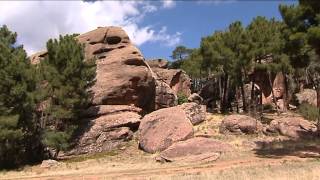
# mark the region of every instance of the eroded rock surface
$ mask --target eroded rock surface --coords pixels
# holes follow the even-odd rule
[[[281,118],[273,120],[267,128],[267,132],[278,133],[282,135],[287,136],[293,138],[301,138],[312,137],[317,130],[317,129],[316,125],[309,121],[308,121],[301,117],[284,117],[286,118]]]
[[[148,60],[147,62],[151,68],[168,68],[169,62],[167,60],[163,59],[151,59],[153,60]]]
[[[202,104],[203,103],[203,99],[199,94],[195,93],[191,94],[188,98],[188,102],[193,102],[198,104]]]
[[[155,80],[152,76],[152,74],[148,68],[140,51],[131,42],[126,32],[121,27],[108,26],[110,27],[100,27],[92,31],[79,35],[77,38],[79,42],[85,45],[85,60],[95,60],[97,66],[96,75],[96,82],[92,88],[93,96],[92,103],[95,105],[128,105],[132,104],[143,109],[144,111],[149,112],[154,109],[155,91]],[[46,51],[42,51],[31,56],[30,58],[33,64],[37,64],[45,57],[47,53]]]
[[[202,122],[206,119],[206,107],[193,102],[194,103],[185,103],[179,106],[185,113],[187,117],[193,125],[196,125]]]
[[[193,162],[206,161],[204,162],[214,161],[219,158],[221,153],[227,152],[232,150],[232,146],[226,143],[216,140],[208,138],[199,137],[195,137],[187,140],[186,141],[182,141],[175,143],[167,149],[164,151],[160,153],[160,159],[158,160],[163,160],[172,162],[173,161],[180,161]]]
[[[71,151],[66,154],[68,155],[72,155],[89,153],[93,153],[112,150],[122,145],[127,141],[132,139],[133,134],[138,128],[141,119],[141,115],[137,114],[143,110],[136,107],[131,106],[119,105],[106,105],[102,106],[96,106],[94,110],[92,106],[85,115],[90,118],[82,120],[82,124],[78,132],[77,131],[78,137],[74,141],[75,145]]]
[[[252,134],[262,132],[263,128],[262,123],[257,120],[251,117],[244,115],[230,115],[226,117],[222,120],[222,121],[219,128],[220,133],[227,134],[227,133],[240,134],[242,133],[247,134]]]
[[[176,106],[178,103],[178,98],[174,91],[173,91],[169,85],[156,75],[155,74],[156,83],[155,102],[155,109],[157,110],[162,108],[166,108]]]
[[[153,59],[155,60],[150,60],[146,61],[151,69],[152,73],[153,71],[153,76],[156,81],[155,102],[155,110],[163,108],[172,107],[177,105],[178,101],[177,95],[179,94],[183,94],[187,96],[191,94],[190,86],[191,88],[191,81],[189,77],[184,71],[177,69],[168,69],[168,61],[163,59]]]
[[[154,105],[155,87],[155,83],[150,71],[145,64],[144,59],[141,53],[131,42],[125,31],[118,27],[102,27],[81,35],[77,37],[80,42],[85,44],[85,49],[86,59],[96,58],[97,69],[96,82],[92,88],[93,94],[93,104],[98,105],[105,105],[122,104],[124,105],[133,104],[147,111],[152,110]]]
[[[298,102],[298,104],[307,103],[312,105],[317,106],[317,95],[316,90],[310,89],[304,89],[303,91],[295,94],[296,98]]]
[[[177,107],[169,107],[171,108],[166,108],[155,111],[145,116],[141,121],[139,128],[139,145],[141,149],[147,152],[152,153],[159,152],[164,150],[170,146],[175,142],[185,140],[191,138],[193,135],[193,127],[190,121],[187,117],[185,113],[181,108]]]

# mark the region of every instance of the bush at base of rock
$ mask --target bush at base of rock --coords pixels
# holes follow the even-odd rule
[[[188,98],[185,94],[181,93],[180,93],[177,95],[178,99],[178,104],[180,105],[184,103],[187,103],[188,102]]]
[[[227,134],[229,133],[234,134],[252,134],[262,132],[263,127],[261,123],[257,120],[251,117],[244,115],[230,115],[226,117],[222,120],[222,121],[219,128],[220,133]]]
[[[313,105],[306,103],[304,103],[300,105],[298,109],[299,113],[305,118],[312,121],[318,121],[316,120],[320,119],[320,112],[319,108]]]

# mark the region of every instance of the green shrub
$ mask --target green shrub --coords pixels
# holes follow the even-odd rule
[[[187,95],[183,94],[184,93],[180,93],[176,96],[178,96],[178,103],[179,105],[184,103],[188,102],[188,98]]]
[[[313,105],[311,105],[307,103],[302,103],[299,107],[299,109],[298,110],[301,115],[305,118],[309,120],[314,121],[318,120],[319,117],[320,119],[320,113],[319,108]]]

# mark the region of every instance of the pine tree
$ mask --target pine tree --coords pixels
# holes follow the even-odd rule
[[[269,20],[264,17],[258,16],[253,20],[247,28],[248,38],[248,58],[253,60],[254,67],[254,73],[259,72],[265,72],[268,74],[271,91],[276,108],[277,106],[274,96],[272,78],[276,73],[281,72],[286,76],[290,73],[291,67],[288,60],[287,56],[284,52],[284,38],[282,34],[283,24],[279,22],[274,19]],[[287,105],[287,87],[285,87],[283,98],[284,100],[284,109]],[[260,106],[262,109],[262,91],[260,94]],[[255,81],[253,77],[252,81],[252,92],[253,90]],[[263,63],[263,61],[270,59],[272,60],[269,62]],[[253,93],[251,99],[254,99]],[[252,76],[255,77],[255,75]]]
[[[49,147],[56,149],[56,153],[53,157],[57,157],[60,150],[65,150],[68,146],[69,141],[74,129],[76,128],[79,123],[79,113],[89,106],[91,94],[88,89],[93,85],[95,76],[95,63],[91,60],[85,60],[84,53],[84,47],[75,39],[74,35],[67,35],[65,36],[60,36],[59,39],[50,39],[47,43],[47,48],[48,56],[40,63],[40,70],[42,75],[42,79],[44,92],[42,92],[44,98],[49,104],[45,111],[47,115],[46,122],[44,123],[47,127],[44,135],[43,142]]]
[[[34,149],[38,139],[32,139],[36,136],[37,126],[34,116],[34,110],[35,106],[34,101],[34,95],[33,93],[36,87],[36,83],[33,69],[22,46],[18,46],[16,43],[17,34],[11,32],[6,26],[0,27],[0,168],[7,167],[13,167],[28,160],[28,158],[32,158],[32,154],[27,154],[31,151],[38,151]],[[28,143],[33,140],[33,145]]]
[[[317,105],[320,113],[320,62],[319,58],[320,56],[320,5],[318,1],[308,0],[300,0],[298,5],[291,5],[289,6],[283,5],[279,7],[282,16],[285,23],[287,27],[285,32],[286,38],[286,50],[289,56],[291,64],[295,67],[295,74],[297,78],[301,74],[306,77],[310,77],[311,83],[316,90],[317,94]],[[320,117],[318,117],[318,129],[320,129]],[[307,71],[307,74],[303,73]]]
[[[184,46],[177,46],[172,53],[172,54],[171,58],[175,61],[170,64],[170,68],[176,69],[181,68],[181,66],[184,60],[185,60],[189,57],[192,52],[192,49],[190,49]]]

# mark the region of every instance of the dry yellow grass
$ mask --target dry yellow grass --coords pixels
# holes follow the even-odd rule
[[[20,170],[10,171],[0,171],[0,179],[98,179],[193,179],[238,179],[236,180],[248,179],[320,179],[320,162],[313,158],[301,158],[295,155],[289,154],[267,158],[263,155],[258,155],[254,148],[256,148],[254,141],[272,141],[280,137],[268,137],[261,135],[254,135],[250,136],[242,135],[223,135],[219,133],[218,127],[224,116],[223,115],[209,114],[206,122],[194,127],[195,135],[203,135],[229,143],[233,146],[235,150],[221,156],[217,161],[209,163],[158,163],[153,159],[159,154],[148,154],[138,150],[138,142],[135,140],[131,141],[124,149],[116,152],[103,153],[90,156],[82,156],[63,161],[59,166],[48,169],[41,168],[40,165],[32,166],[26,166]],[[283,149],[294,148],[298,144],[299,146],[309,144],[311,142],[292,142],[295,144],[277,144],[269,148],[283,148]],[[312,147],[317,144],[311,143]]]

